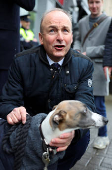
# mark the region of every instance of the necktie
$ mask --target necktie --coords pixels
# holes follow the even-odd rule
[[[60,68],[60,64],[56,63],[53,63],[51,66],[52,69],[55,70],[59,70]]]

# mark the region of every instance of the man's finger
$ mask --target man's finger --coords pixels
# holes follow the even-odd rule
[[[14,125],[14,123],[12,119],[8,114],[7,117],[7,122],[12,125]]]
[[[25,124],[26,122],[26,113],[27,115],[26,110],[24,107],[20,107],[20,111],[22,123]]]
[[[66,150],[68,146],[63,146],[65,147],[61,147],[57,148],[57,152],[65,151]]]

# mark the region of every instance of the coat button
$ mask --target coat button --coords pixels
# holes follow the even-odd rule
[[[75,86],[74,89],[77,89],[77,86]]]

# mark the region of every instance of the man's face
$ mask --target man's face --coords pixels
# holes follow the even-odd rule
[[[103,0],[88,0],[89,9],[91,12],[92,17],[96,17],[100,16],[102,12]]]
[[[39,34],[40,43],[43,44],[46,51],[46,52],[50,58],[54,61],[58,61],[60,60],[66,55],[70,48],[72,41],[72,27],[71,22],[68,16],[64,13],[60,11],[53,11],[49,13],[45,16],[45,17],[42,23],[43,32]]]
[[[30,22],[22,21],[21,20],[21,24],[25,29],[29,30],[27,29],[30,29]]]

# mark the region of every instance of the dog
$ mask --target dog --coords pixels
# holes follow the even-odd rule
[[[29,170],[34,169],[38,170],[42,169],[46,170],[48,166],[54,163],[60,159],[64,156],[64,152],[60,152],[56,153],[56,148],[53,148],[49,146],[49,144],[52,139],[57,137],[64,133],[79,129],[86,129],[94,127],[98,128],[103,126],[107,124],[108,122],[107,118],[105,118],[100,115],[89,110],[85,104],[79,101],[75,100],[67,100],[60,102],[56,107],[55,105],[53,109],[47,116],[43,113],[33,116],[31,122],[30,127],[28,131],[28,135],[26,141],[25,152],[23,157],[21,166],[20,170],[24,170],[25,169]],[[10,140],[11,146],[14,146],[16,136],[16,132],[15,132],[11,135]]]
[[[46,118],[42,123],[42,126],[41,124],[43,134],[47,143],[49,144],[51,140],[52,139],[57,137],[64,133],[69,132],[73,130],[81,129],[85,129],[95,127],[99,128],[107,124],[108,122],[107,118],[103,117],[100,115],[89,110],[86,105],[79,101],[73,100],[67,100],[60,102],[56,107],[55,105],[54,110],[50,112]]]

